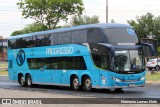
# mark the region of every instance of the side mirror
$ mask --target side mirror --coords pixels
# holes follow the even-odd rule
[[[156,55],[155,54],[155,51],[153,45],[148,43],[141,43],[140,45],[149,47],[151,51],[152,56]]]

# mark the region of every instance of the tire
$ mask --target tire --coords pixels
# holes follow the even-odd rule
[[[77,76],[73,76],[75,77],[72,77],[71,82],[71,88],[76,91],[80,90],[80,86],[78,77]]]
[[[27,75],[26,82],[27,87],[32,87],[32,79],[30,75]]]
[[[89,76],[86,76],[84,79],[83,83],[83,87],[85,91],[91,91],[92,89],[92,84],[91,80]]]
[[[155,70],[159,70],[160,69],[159,65],[156,65]]]
[[[151,68],[147,68],[151,71],[153,69]]]
[[[122,90],[122,88],[115,88],[115,90],[113,91],[117,92],[121,92]]]
[[[20,76],[20,84],[23,88],[24,87],[26,86],[26,82],[24,76],[22,76],[24,75]]]

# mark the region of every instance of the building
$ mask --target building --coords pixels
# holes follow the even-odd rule
[[[0,38],[0,62],[5,62],[7,59],[7,39]]]

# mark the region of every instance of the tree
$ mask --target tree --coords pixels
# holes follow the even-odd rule
[[[43,31],[48,30],[47,26],[41,24],[35,23],[27,25],[24,29],[16,31],[15,31],[10,35],[13,36],[14,36],[22,34],[30,33],[39,31]]]
[[[70,22],[70,26],[84,25],[89,24],[99,23],[99,17],[95,15],[91,17],[90,17],[86,15],[80,15],[80,14],[76,16],[73,16]]]
[[[82,0],[20,0],[17,4],[22,11],[22,15],[26,17],[24,18],[30,18],[35,19],[37,23],[39,23],[43,25],[45,25],[50,29],[54,29],[57,25],[60,20],[68,21],[66,20],[68,20],[67,16],[70,15],[82,14],[82,12],[84,9]]]
[[[150,38],[160,40],[160,17],[156,17],[150,13],[146,13],[148,14],[138,17],[136,17],[136,20],[129,20],[128,23],[133,26],[136,30],[140,38]]]
[[[160,47],[158,47],[157,52],[158,50],[158,54],[160,57]]]

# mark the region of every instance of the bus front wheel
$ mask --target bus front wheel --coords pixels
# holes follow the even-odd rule
[[[77,76],[73,76],[71,82],[71,88],[76,91],[80,89],[80,87],[79,80]]]
[[[28,87],[31,87],[32,85],[32,79],[29,73],[27,76],[26,83]]]
[[[92,84],[91,80],[89,76],[86,76],[84,79],[83,83],[83,87],[85,91],[91,91],[92,89]]]

